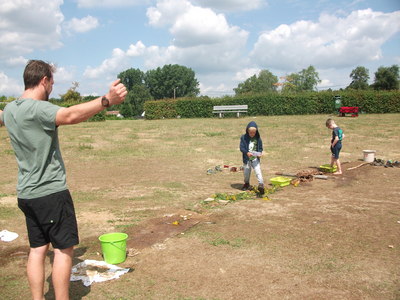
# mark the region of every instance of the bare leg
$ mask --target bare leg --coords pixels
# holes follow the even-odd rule
[[[54,259],[52,273],[52,280],[55,292],[55,296],[57,300],[69,300],[69,288],[71,271],[72,265],[73,251],[73,247],[65,249],[54,249]]]
[[[335,160],[334,156],[331,156],[331,164],[330,162],[331,167],[334,167],[335,161]]]
[[[336,161],[337,169],[337,171],[333,174],[338,175],[342,174],[341,164],[338,158]]]
[[[27,268],[27,274],[33,300],[44,300],[44,291],[45,269],[45,260],[46,256],[49,246],[49,244],[43,246],[35,248],[31,248],[28,259]]]

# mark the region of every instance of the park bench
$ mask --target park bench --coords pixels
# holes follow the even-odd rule
[[[339,110],[339,116],[345,117],[344,116],[347,114],[351,114],[352,117],[358,117],[359,109],[359,107],[340,107]]]
[[[220,118],[222,118],[223,114],[226,113],[236,113],[238,118],[240,115],[240,113],[247,113],[248,107],[248,105],[225,105],[221,106],[214,106],[213,109],[213,113],[218,113]]]

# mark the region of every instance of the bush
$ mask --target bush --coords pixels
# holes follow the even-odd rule
[[[185,118],[208,118],[219,115],[211,113],[213,106],[220,105],[248,105],[248,116],[265,115],[293,115],[316,114],[326,114],[337,113],[335,106],[334,96],[341,96],[342,106],[358,106],[363,113],[396,113],[400,112],[400,91],[377,91],[347,90],[345,91],[334,91],[306,92],[293,94],[277,93],[260,94],[252,95],[228,96],[212,99],[207,97],[201,98],[190,98],[172,100],[172,99],[145,102],[144,108],[146,113],[146,119],[176,118],[178,116]],[[226,113],[225,117],[234,116],[237,113]]]

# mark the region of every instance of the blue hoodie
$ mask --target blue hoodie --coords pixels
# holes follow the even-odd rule
[[[249,160],[249,156],[248,158],[247,154],[249,151],[249,145],[251,138],[248,133],[248,129],[251,127],[255,127],[257,129],[255,137],[253,137],[257,139],[257,152],[261,152],[263,151],[263,147],[262,140],[260,136],[256,122],[252,121],[247,125],[246,129],[246,133],[241,136],[240,141],[240,151],[242,152],[243,162],[245,165]]]

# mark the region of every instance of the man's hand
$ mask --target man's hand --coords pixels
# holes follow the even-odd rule
[[[120,84],[120,79],[118,79],[112,83],[110,87],[110,89],[107,95],[106,96],[109,101],[110,101],[110,105],[114,105],[122,103],[125,99],[126,96],[128,92],[125,86],[121,83]]]

